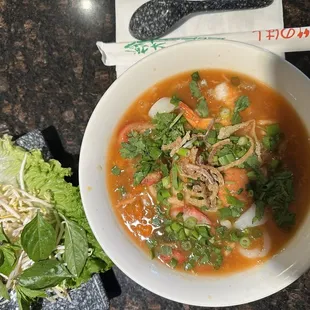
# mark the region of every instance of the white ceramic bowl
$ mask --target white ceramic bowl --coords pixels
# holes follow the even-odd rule
[[[199,41],[176,45],[156,53],[139,62],[117,79],[100,100],[88,124],[84,137],[81,152],[79,178],[84,208],[91,227],[100,244],[107,254],[124,273],[143,287],[166,298],[183,303],[201,306],[230,306],[250,302],[265,297],[282,289],[294,281],[310,267],[310,219],[309,215],[286,249],[261,266],[243,272],[221,277],[199,276],[177,272],[169,269],[155,260],[151,260],[147,255],[134,244],[118,222],[111,206],[106,186],[106,164],[107,150],[113,130],[128,107],[139,95],[160,80],[181,72],[206,68],[216,68],[237,71],[253,77],[269,85],[285,96],[295,108],[309,129],[310,123],[309,94],[310,84],[309,79],[289,63],[272,53],[249,45],[228,41]]]

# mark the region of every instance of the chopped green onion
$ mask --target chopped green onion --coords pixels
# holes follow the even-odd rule
[[[177,260],[174,258],[172,258],[169,264],[171,266],[169,267],[175,268],[178,264],[178,260]]]
[[[230,237],[231,241],[235,242],[239,242],[240,237],[238,235],[236,231],[232,231],[230,234]]]
[[[208,143],[212,145],[216,143],[217,142],[217,138],[209,137],[208,136],[207,141]]]
[[[116,191],[119,191],[122,197],[126,195],[127,192],[124,186],[121,186],[117,188]]]
[[[247,151],[248,150],[243,147],[242,147],[236,150],[236,157],[238,158],[242,158],[246,153]]]
[[[195,238],[196,239],[200,238],[199,237],[199,233],[195,230],[194,230],[192,231],[191,232],[191,236]]]
[[[190,250],[192,246],[191,247],[191,242],[189,241],[185,241],[181,242],[181,244],[182,249],[184,249],[186,251]]]
[[[170,227],[172,226],[167,226],[166,225],[165,230],[168,234],[173,232],[172,228]]]
[[[169,170],[166,164],[161,164],[160,167],[161,171],[165,177],[168,176],[169,176]]]
[[[172,230],[178,232],[181,230],[182,226],[183,225],[178,224],[180,223],[175,222],[174,221],[171,225]]]
[[[225,155],[228,162],[230,163],[235,161],[235,159],[234,155],[230,153],[230,154]]]
[[[213,138],[217,138],[217,131],[212,129],[212,130],[209,131],[208,136],[208,137]]]
[[[249,180],[256,180],[257,178],[257,176],[255,172],[254,171],[250,171],[247,173],[247,177],[248,175]]]
[[[238,145],[243,146],[247,144],[248,142],[248,138],[246,137],[240,137],[238,141]]]
[[[229,110],[231,109],[226,108],[222,108],[220,112],[220,115],[222,119],[225,119],[230,118],[231,111]]]
[[[199,234],[203,237],[205,238],[209,238],[210,236],[209,232],[207,227],[203,226],[199,226],[198,229]]]
[[[174,164],[171,169],[171,175],[172,181],[172,185],[175,190],[178,190],[179,189],[178,174],[178,169],[177,165]]]
[[[223,126],[221,123],[215,123],[214,126],[215,129],[218,133],[220,130]]]
[[[152,260],[156,257],[155,253],[155,249],[153,248],[151,249],[150,250],[150,255]]]
[[[263,142],[263,146],[268,150],[272,150],[271,151],[275,149],[278,143],[280,138],[279,135],[274,135],[276,136],[267,136],[263,137],[262,144]]]
[[[233,78],[232,76],[230,80],[232,85],[235,86],[239,86],[241,82],[239,77],[235,76]]]
[[[238,136],[232,136],[234,135],[230,136],[229,138],[231,141],[232,142],[236,144],[239,140],[241,138]]]
[[[254,191],[253,190],[249,190],[248,193],[249,196],[252,197],[254,196]]]
[[[121,170],[118,166],[114,165],[116,166],[112,167],[111,171],[113,175],[120,175],[121,174]]]
[[[210,259],[209,254],[208,256],[207,254],[203,256],[200,261],[200,264],[204,264],[202,265],[209,264],[210,263]]]
[[[160,250],[162,255],[169,256],[173,255],[172,254],[172,249],[171,247],[166,245],[162,245]]]
[[[184,199],[184,195],[181,193],[177,193],[177,199],[181,201]]]
[[[239,195],[245,190],[243,188],[239,188],[237,192],[237,195]]]
[[[190,236],[191,234],[191,230],[186,228],[184,228],[184,231],[186,236]]]
[[[162,183],[163,187],[167,189],[168,187],[169,189],[170,183],[170,178],[171,177],[167,176],[162,179]]]
[[[177,152],[177,154],[181,156],[182,157],[186,157],[188,156],[190,152],[189,149],[184,148],[180,148]]]
[[[267,133],[267,135],[272,136],[278,135],[280,133],[280,129],[279,124],[270,124],[272,125],[268,125],[266,129]]]
[[[186,235],[184,229],[181,229],[178,234],[178,239],[182,241],[186,239]]]
[[[244,248],[248,248],[250,246],[251,242],[249,238],[247,237],[242,237],[239,241],[240,245]]]
[[[187,272],[188,271],[194,268],[194,266],[192,262],[187,262],[186,264],[185,262],[184,268]]]
[[[226,155],[219,158],[218,159],[218,160],[220,164],[220,165],[224,166],[229,164],[229,162],[227,158],[226,157],[226,156]]]
[[[170,192],[166,189],[162,189],[158,191],[157,194],[157,198],[158,202],[162,202],[166,199],[170,197],[171,197],[171,196]]]
[[[187,218],[185,222],[184,221],[184,225],[188,228],[191,229],[195,227],[197,223],[197,219],[193,217],[188,217],[190,218]]]
[[[147,246],[151,249],[157,246],[157,241],[153,239],[150,239],[146,240],[146,242]]]

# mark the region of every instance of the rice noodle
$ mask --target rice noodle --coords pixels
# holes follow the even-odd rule
[[[268,219],[267,215],[265,213],[262,219],[253,223],[253,218],[255,217],[256,211],[256,206],[257,205],[253,204],[252,205],[247,211],[242,214],[234,224],[235,228],[242,230],[247,228],[250,227],[254,227],[262,225],[266,223]]]
[[[245,249],[240,246],[238,248],[240,254],[248,258],[254,259],[255,258],[262,258],[266,256],[269,252],[271,248],[271,239],[268,233],[266,232],[263,233],[264,243],[262,249],[257,248],[253,249]]]

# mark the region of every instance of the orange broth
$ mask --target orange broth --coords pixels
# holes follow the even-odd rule
[[[296,214],[296,225],[289,231],[280,229],[271,219],[262,228],[269,233],[272,243],[272,249],[266,257],[259,259],[250,259],[240,255],[238,251],[233,250],[229,256],[225,257],[221,267],[218,271],[209,265],[197,266],[193,270],[198,274],[224,274],[244,270],[265,261],[283,249],[287,243],[292,237],[307,215],[310,195],[306,185],[310,184],[310,150],[307,131],[301,120],[293,108],[281,95],[262,83],[247,76],[232,72],[220,70],[199,70],[200,78],[207,80],[208,86],[201,86],[201,92],[206,98],[211,116],[218,115],[223,103],[216,100],[208,93],[208,89],[212,89],[218,84],[228,80],[232,77],[237,76],[244,82],[257,85],[255,90],[243,90],[241,94],[249,96],[251,104],[248,108],[240,113],[243,121],[253,119],[257,120],[272,119],[279,124],[287,142],[287,149],[282,159],[294,175],[295,200],[290,207]],[[171,97],[176,94],[189,106],[194,108],[198,100],[192,97],[189,87],[192,72],[186,72],[171,77],[158,83],[140,95],[124,114],[113,134],[109,147],[107,162],[107,183],[113,208],[119,220],[119,224],[123,226],[136,244],[144,250],[149,251],[144,241],[153,231],[151,220],[155,213],[154,208],[154,201],[149,194],[144,203],[133,201],[124,207],[119,205],[122,200],[120,193],[116,189],[123,185],[130,197],[147,190],[143,185],[133,187],[133,179],[134,167],[130,160],[123,159],[120,155],[119,132],[128,124],[139,121],[151,121],[148,112],[153,103],[163,97]],[[116,165],[124,171],[118,176],[112,175],[111,168]],[[262,242],[259,238],[253,247]],[[258,138],[261,134],[257,129]]]

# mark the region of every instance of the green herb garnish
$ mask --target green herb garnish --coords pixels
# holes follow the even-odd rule
[[[233,112],[232,121],[231,119],[233,125],[240,123],[242,120],[240,114],[240,112],[244,110],[248,107],[249,107],[250,103],[248,96],[241,96],[236,100],[235,105],[235,107]]]
[[[111,170],[112,174],[117,176],[121,174],[121,169],[115,165],[116,166],[113,166]]]

